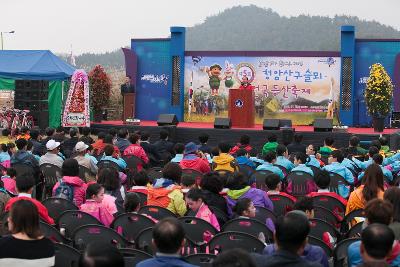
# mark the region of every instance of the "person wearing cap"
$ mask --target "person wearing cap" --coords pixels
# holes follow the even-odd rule
[[[60,168],[61,168],[64,161],[58,154],[60,149],[60,142],[56,142],[53,138],[46,143],[46,145],[47,153],[40,158],[39,165],[46,164],[51,164],[59,167]]]
[[[191,142],[187,144],[186,144],[183,158],[179,163],[183,170],[184,169],[193,169],[198,171],[204,174],[204,173],[208,173],[211,171],[209,163],[206,157],[202,152],[198,150],[198,146],[195,143]]]
[[[75,146],[75,151],[77,154],[78,155],[74,157],[78,162],[79,165],[87,168],[90,169],[92,174],[95,175],[97,174],[98,168],[96,164],[90,158],[86,157],[87,150],[89,146],[83,142],[81,141],[79,141]]]

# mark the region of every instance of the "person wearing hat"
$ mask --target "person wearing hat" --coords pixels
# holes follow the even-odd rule
[[[96,164],[90,158],[86,156],[87,150],[89,146],[83,142],[81,141],[79,141],[75,146],[75,152],[77,152],[77,156],[75,156],[75,158],[80,166],[83,166],[89,169],[93,175],[96,175],[98,170],[98,168]]]
[[[184,169],[193,169],[198,171],[204,174],[210,172],[210,166],[208,161],[206,157],[202,152],[198,150],[198,146],[193,142],[189,142],[191,143],[186,144],[183,158],[180,163],[180,166]]]
[[[61,168],[64,161],[58,154],[60,149],[60,142],[56,142],[53,138],[46,143],[46,145],[47,153],[40,158],[39,165],[46,164],[50,164],[58,166],[60,168]]]

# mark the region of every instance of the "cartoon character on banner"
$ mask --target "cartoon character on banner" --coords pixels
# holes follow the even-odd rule
[[[209,79],[209,83],[211,90],[211,95],[213,96],[217,96],[220,85],[221,80],[223,79],[221,75],[222,68],[221,67],[219,64],[214,64],[209,68],[205,68],[206,72],[208,73]]]
[[[234,84],[233,76],[235,72],[234,67],[234,65],[230,63],[226,59],[225,64],[225,68],[224,72],[225,78],[224,76],[225,83],[225,87],[228,88],[232,88]]]

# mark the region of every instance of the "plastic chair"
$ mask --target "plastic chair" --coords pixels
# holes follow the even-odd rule
[[[121,248],[123,249],[119,249],[124,258],[125,266],[135,266],[140,262],[153,257],[151,254],[149,254],[137,249],[127,248]]]
[[[311,165],[307,165],[307,167],[309,167],[313,172],[314,174],[314,178],[320,171],[321,173],[321,169],[315,166]]]
[[[79,260],[81,256],[80,252],[74,248],[68,245],[60,243],[54,243],[55,253],[55,267],[78,267],[79,265]]]
[[[80,165],[79,166],[79,177],[86,183],[90,181],[95,181],[96,177],[95,176],[91,171],[90,169],[84,166]]]
[[[45,237],[49,238],[52,241],[56,243],[59,243],[70,244],[70,241],[65,238],[56,228],[44,222],[40,221],[39,224],[41,230]]]
[[[287,179],[289,185],[289,187],[291,183],[291,188],[292,192],[289,192],[289,190],[287,190],[289,194],[293,195],[294,196],[304,196],[308,194],[311,190],[310,186],[316,188],[316,187],[313,176],[305,172],[301,171],[293,171],[288,174]]]
[[[138,233],[136,238],[135,240],[135,244],[136,248],[152,255],[156,252],[155,251],[152,244],[152,235],[153,227],[149,227],[149,228],[144,229]]]
[[[344,204],[337,199],[331,196],[321,195],[317,195],[313,197],[313,201],[315,206],[320,206],[330,210],[331,211],[336,215],[338,220],[341,220],[344,216],[345,210],[346,208]]]
[[[193,265],[203,267],[210,267],[212,266],[212,262],[217,256],[213,254],[198,253],[196,254],[189,255],[185,257],[186,261]]]
[[[338,174],[333,172],[329,172],[330,179],[329,190],[330,192],[334,192],[338,194],[339,194],[339,185],[343,185],[349,187],[349,192],[351,192],[351,184],[346,181],[342,176]]]
[[[284,175],[285,178],[289,172],[285,167],[280,165],[275,164],[273,165],[279,168],[280,168]]]
[[[333,226],[338,229],[341,226],[339,225],[338,224],[338,219],[337,217],[331,210],[324,207],[318,206],[314,206],[314,218],[315,218],[327,221],[329,223]]]
[[[228,170],[216,170],[213,172],[217,172],[221,181],[222,181],[223,185],[227,185],[225,184],[227,183],[229,179],[233,177],[233,172],[232,172]]]
[[[214,214],[216,216],[219,223],[221,227],[229,220],[228,216],[222,211],[218,208],[214,206],[209,206],[209,208]],[[195,216],[195,215],[196,214],[192,215]]]
[[[197,185],[199,185],[201,180],[203,176],[204,175],[200,172],[196,170],[192,169],[182,169],[182,177],[187,176],[191,177],[195,179]]]
[[[344,266],[345,261],[347,257],[348,251],[347,251],[349,246],[353,243],[362,239],[360,238],[351,238],[343,240],[337,244],[333,252],[333,259],[334,267],[340,267]]]
[[[262,253],[265,246],[264,243],[255,237],[249,234],[241,232],[223,232],[214,236],[209,242],[210,252],[218,251],[219,253],[235,248],[240,248],[250,253]]]
[[[239,170],[239,172],[243,174],[243,175],[249,179],[255,171],[253,168],[247,165],[243,164],[238,164]]]
[[[140,200],[140,206],[145,206],[147,203],[147,194],[140,192],[134,192],[139,196]]]
[[[71,239],[73,234],[76,229],[84,225],[92,224],[102,225],[100,221],[99,221],[94,217],[90,215],[87,213],[77,210],[70,210],[63,212],[60,216],[58,220],[58,227],[62,233],[63,232],[64,232],[64,236],[69,239]]]
[[[112,161],[108,160],[102,160],[98,161],[97,165],[99,170],[103,168],[114,168],[119,171],[121,171],[121,169],[118,164]]]
[[[308,235],[308,243],[315,246],[321,247],[325,252],[328,258],[332,257],[333,252],[331,248],[322,240],[313,236]]]
[[[64,211],[71,210],[78,210],[78,207],[68,200],[63,198],[50,197],[52,198],[48,198],[41,202],[47,208],[49,216],[54,219],[56,223],[60,216]]]
[[[357,238],[361,236],[361,233],[363,229],[363,222],[359,222],[351,227],[347,233],[345,234],[346,238]]]
[[[272,195],[268,195],[268,196],[273,203],[274,211],[274,213],[278,216],[282,216],[286,214],[287,212],[292,210],[295,203],[293,200],[286,196],[278,194],[274,194]]]
[[[160,220],[164,218],[171,217],[176,217],[176,215],[170,211],[168,209],[156,206],[148,205],[141,207],[138,212],[140,214],[146,214],[150,216],[155,219]]]
[[[62,178],[62,175],[61,168],[55,165],[47,163],[40,165],[40,169],[43,179],[42,199],[46,199],[46,198],[51,196],[52,194],[52,190],[55,184],[57,183],[58,179]]]
[[[181,217],[177,219],[181,222],[181,223],[185,231],[186,237],[186,238],[192,242],[197,245],[203,245],[206,240],[204,240],[204,235],[207,234],[210,236],[215,236],[218,232],[211,224],[204,220],[199,218],[186,216],[185,217]]]
[[[101,225],[93,224],[88,224],[80,227],[75,230],[73,234],[73,241],[74,247],[81,251],[85,249],[88,244],[94,242],[102,242],[108,243],[114,245],[119,248],[132,246],[133,244],[120,235],[114,230],[110,228]]]
[[[266,192],[267,188],[265,184],[265,179],[268,175],[273,173],[272,171],[264,170],[259,170],[257,171],[256,171],[251,175],[250,180],[251,181],[256,183],[256,187],[259,189],[265,190]]]
[[[147,169],[147,174],[149,177],[151,181],[161,178],[162,178],[162,168],[160,167],[153,167],[148,170]]]
[[[233,232],[241,232],[249,234],[257,238],[259,238],[261,233],[264,235],[265,239],[265,243],[269,244],[273,242],[273,234],[271,230],[266,226],[266,224],[254,219],[241,218],[237,218],[229,221],[223,226],[223,231],[226,232],[228,231]]]
[[[129,213],[125,213],[116,217],[110,226],[129,241],[134,241],[139,233],[144,229],[152,227],[155,225],[155,222],[146,216],[141,214]]]
[[[336,228],[326,221],[319,219],[314,218],[309,220],[310,222],[310,230],[309,235],[317,238],[323,240],[323,234],[327,231],[330,235],[338,240],[340,239],[340,235],[339,231],[336,230]]]
[[[364,217],[364,210],[362,209],[358,209],[352,211],[343,218],[341,225],[341,233],[345,233],[352,227],[350,226],[356,224],[352,221],[357,217]]]
[[[268,209],[264,207],[256,206],[255,205],[256,211],[256,215],[254,219],[259,221],[264,224],[266,223],[267,219],[271,219],[274,223],[276,221],[277,217],[275,213]]]

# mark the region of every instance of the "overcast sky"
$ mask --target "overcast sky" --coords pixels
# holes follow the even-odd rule
[[[252,4],[266,8],[270,8],[284,16],[295,16],[303,14],[328,16],[332,17],[336,14],[357,16],[362,19],[374,20],[400,30],[400,21],[399,17],[400,5],[400,0],[381,0],[374,3],[367,0],[337,0],[333,1],[319,0],[254,0],[242,1],[220,0],[157,0],[148,0],[140,1],[133,0],[0,0],[0,32],[15,30],[15,34],[4,34],[4,49],[49,49],[57,53],[70,51],[71,44],[75,55],[84,52],[102,52],[114,50],[122,46],[129,45],[131,38],[137,38],[168,37],[170,26],[191,26],[203,22],[207,16],[216,14],[231,6]]]

